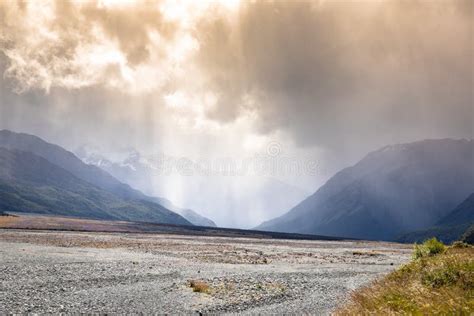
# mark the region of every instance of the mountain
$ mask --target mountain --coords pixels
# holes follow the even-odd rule
[[[182,217],[155,203],[143,200],[124,199],[77,177],[70,172],[33,153],[0,147],[0,211],[7,212],[20,212],[61,215],[88,218],[139,221],[185,225],[191,224]]]
[[[430,238],[435,237],[445,243],[450,243],[460,239],[474,223],[474,193],[473,193],[459,205],[447,215],[438,221],[436,225],[427,229],[408,233],[397,238],[397,241],[404,242],[422,242]]]
[[[459,225],[467,223],[474,223],[474,193],[473,193],[459,205],[451,212],[446,216],[440,220],[437,224],[446,226],[449,225]]]
[[[156,198],[156,201],[170,210],[182,216],[194,225],[199,226],[213,227],[217,227],[217,225],[211,220],[205,217],[190,209],[186,209],[177,207],[170,202],[169,200],[161,198]]]
[[[85,164],[77,157],[72,153],[57,145],[46,142],[40,138],[32,135],[21,133],[17,133],[6,130],[0,130],[0,147],[16,150],[30,152],[36,155],[44,158],[50,162],[68,171],[78,178],[95,185],[103,189],[126,199],[146,199],[147,197],[142,193],[121,182],[105,171],[95,166]]]
[[[151,189],[154,184],[152,180],[153,169],[150,162],[143,157],[138,151],[132,149],[117,153],[113,153],[113,158],[105,157],[98,149],[82,146],[75,150],[76,156],[81,159],[84,163],[98,167],[110,174],[120,181],[126,183],[132,187],[137,189],[149,196],[153,196],[153,192]]]
[[[90,150],[83,146],[76,151],[77,155],[84,162],[88,164],[97,166],[115,177],[121,181],[141,190],[148,193],[149,195],[153,195],[149,188],[155,187],[155,183],[152,178],[153,172],[153,165],[145,159],[138,151],[132,150],[124,155],[120,161],[114,162],[99,154]],[[211,220],[190,209],[181,208],[175,205],[170,201],[164,198],[147,196],[148,200],[155,202],[174,212],[179,214],[185,218],[194,225],[200,226],[217,227],[215,223]]]
[[[474,224],[470,226],[463,235],[462,235],[460,240],[469,244],[473,245],[474,243]]]
[[[217,227],[217,226],[214,221],[210,220],[209,218],[205,217],[190,209],[181,209],[175,212],[179,214],[182,216],[194,225],[198,226]]]
[[[426,140],[413,143],[388,146],[369,154],[355,165],[339,172],[312,195],[282,216],[261,224],[257,229],[271,231],[292,232],[350,237],[368,239],[393,240],[402,233],[424,229],[434,225],[458,205],[463,199],[474,191],[474,140],[464,140],[440,139],[442,140]]]

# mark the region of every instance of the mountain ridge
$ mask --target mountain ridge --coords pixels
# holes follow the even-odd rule
[[[9,149],[14,149],[22,151],[31,152],[39,156],[44,158],[52,163],[69,171],[79,178],[126,198],[145,198],[144,194],[119,181],[105,171],[95,166],[85,164],[71,152],[65,149],[60,146],[46,141],[37,136],[25,133],[18,133],[7,130],[0,130],[0,146]]]
[[[115,195],[90,183],[78,178],[68,171],[33,153],[0,147],[0,194],[2,198],[0,202],[0,210],[7,212],[32,213],[70,216],[86,218],[143,221],[184,225],[190,225],[190,223],[180,216],[156,204],[143,200],[126,200]]]
[[[474,154],[474,141],[468,140],[439,139],[441,140],[426,140],[410,143],[385,146],[368,154],[357,163],[338,172],[313,194],[282,216],[261,224],[255,229],[335,235],[359,238],[392,240],[405,231],[410,231],[427,227],[433,224],[451,210],[474,189],[474,172],[472,167]]]
[[[49,162],[69,172],[76,177],[110,193],[126,201],[139,201],[143,205],[146,200],[149,207],[153,203],[158,205],[152,207],[155,211],[162,210],[167,212],[171,212],[151,197],[145,195],[141,192],[121,182],[105,171],[95,166],[85,164],[71,152],[55,144],[50,143],[34,135],[23,133],[18,133],[7,130],[0,130],[0,147],[11,150],[17,150],[23,152],[29,152],[45,159]],[[180,220],[177,221],[182,224],[192,224],[183,218],[184,222]]]

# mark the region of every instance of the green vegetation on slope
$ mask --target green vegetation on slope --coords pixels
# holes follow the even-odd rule
[[[431,239],[423,244],[415,247],[414,260],[383,278],[360,290],[353,293],[350,303],[335,313],[339,315],[378,314],[418,314],[422,315],[435,314],[472,315],[474,311],[474,248],[464,243],[456,243],[450,247],[446,247],[435,239]]]
[[[77,216],[101,219],[123,219],[137,221],[144,221],[182,225],[192,225],[189,221],[164,206],[159,199],[147,196],[140,192],[121,182],[97,166],[89,165],[84,163],[72,153],[59,146],[47,142],[36,136],[20,133],[16,133],[6,130],[0,130],[0,198],[0,209],[12,212],[32,212],[46,214]],[[11,159],[11,154],[7,154],[8,151],[15,152],[16,156],[21,156],[22,163],[27,163],[27,168]],[[48,162],[47,166],[36,158],[42,158]],[[25,157],[32,154],[36,159]]]
[[[31,153],[0,148],[0,212],[18,212],[68,216],[97,219],[140,221],[186,225],[191,225],[188,221],[158,204],[144,200],[132,199],[125,199],[117,195],[102,189],[78,178],[66,170],[51,163],[47,160]]]
[[[445,243],[451,243],[457,240],[459,240],[474,222],[474,193],[473,193],[446,216],[439,220],[436,225],[427,229],[407,233],[399,237],[397,241],[406,243],[421,242],[431,237],[435,237]]]
[[[416,231],[405,234],[396,239],[398,242],[407,243],[421,242],[424,240],[434,237],[440,240],[444,243],[449,244],[457,240],[459,240],[463,233],[468,229],[471,224],[468,221],[467,223],[458,225],[438,226],[432,227],[428,229],[424,230]]]

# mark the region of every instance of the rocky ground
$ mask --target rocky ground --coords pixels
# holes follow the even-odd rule
[[[351,291],[392,270],[410,258],[411,246],[388,243],[345,241],[308,241],[145,234],[57,232],[50,231],[38,232],[15,230],[0,230],[0,314],[11,313],[61,313],[76,312],[125,313],[141,312],[150,313],[219,313],[307,313],[327,314],[344,301]],[[196,281],[204,286],[197,292],[189,285]]]

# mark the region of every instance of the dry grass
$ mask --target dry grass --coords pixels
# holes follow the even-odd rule
[[[195,280],[191,280],[189,283],[191,288],[193,289],[193,292],[206,293],[210,292],[209,291],[209,285],[203,281]]]
[[[2,214],[0,217],[0,227],[7,227],[7,228],[19,221],[19,217],[6,214]]]
[[[430,315],[435,314],[472,315],[474,311],[474,247],[449,247],[435,254],[418,258],[383,278],[360,290],[353,293],[349,304],[336,311],[335,315],[358,315],[365,314],[396,315],[401,314]]]

